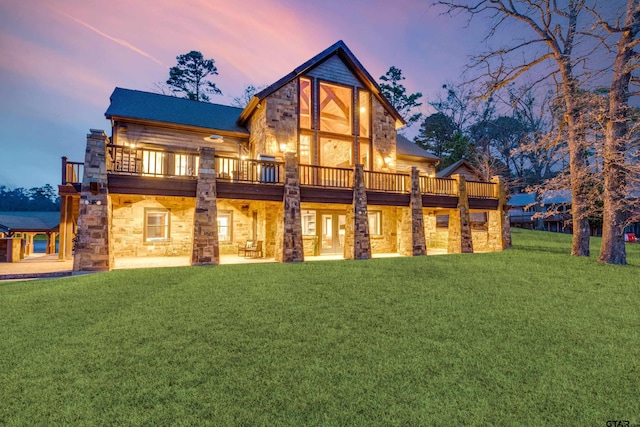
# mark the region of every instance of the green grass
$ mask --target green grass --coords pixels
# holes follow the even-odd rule
[[[261,264],[120,271],[52,280],[0,284],[0,425],[205,425],[288,426],[311,425],[345,426],[398,425],[605,425],[610,418],[640,422],[640,245],[628,245],[629,267],[603,265],[596,262],[598,242],[595,238],[592,259],[569,257],[570,236],[513,230],[514,248],[500,253],[306,263],[293,265]]]

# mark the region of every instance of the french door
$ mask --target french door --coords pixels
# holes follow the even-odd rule
[[[344,250],[344,245],[346,218],[345,214],[335,211],[319,211],[318,213],[320,217],[320,254],[342,254]]]

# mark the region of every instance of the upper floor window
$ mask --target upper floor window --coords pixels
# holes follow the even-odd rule
[[[320,131],[329,132],[339,134],[352,135],[352,88],[321,82],[319,88]]]
[[[358,90],[359,98],[359,136],[366,138],[370,138],[370,112],[370,96],[369,92],[362,90]]]
[[[310,129],[312,124],[311,115],[312,109],[311,84],[311,80],[307,78],[300,78],[300,100],[299,104],[300,114],[299,112],[300,120],[300,127],[306,129]]]

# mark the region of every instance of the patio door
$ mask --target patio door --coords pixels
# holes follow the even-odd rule
[[[344,250],[345,227],[346,223],[346,215],[339,212],[330,211],[319,212],[320,220],[320,254],[342,254]]]

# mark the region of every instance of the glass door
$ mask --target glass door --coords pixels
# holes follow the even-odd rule
[[[346,215],[338,212],[320,212],[320,254],[339,254],[343,253],[345,233]]]

